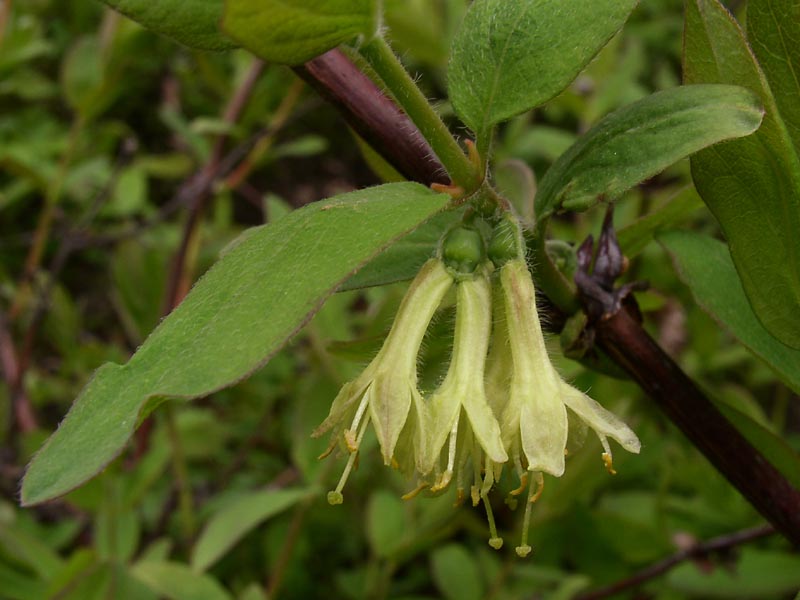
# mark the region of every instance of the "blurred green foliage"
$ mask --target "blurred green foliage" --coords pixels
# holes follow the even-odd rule
[[[222,133],[243,178],[218,178],[192,249],[192,277],[197,278],[239,232],[299,205],[378,181],[339,118],[285,68],[266,66],[236,124],[223,120],[224,107],[255,67],[245,52],[205,53],[181,47],[134,24],[96,2],[29,0],[0,5],[0,66],[0,306],[26,367],[21,387],[35,411],[38,426],[24,432],[14,420],[9,387],[0,385],[0,598],[12,600],[71,599],[333,598],[560,599],[624,578],[675,551],[682,544],[757,525],[760,517],[630,382],[609,378],[562,358],[561,371],[633,426],[643,443],[641,456],[618,455],[616,478],[599,469],[595,440],[570,457],[566,476],[551,481],[534,511],[531,558],[519,561],[510,546],[497,553],[488,547],[480,510],[452,508],[453,496],[404,503],[408,483],[382,466],[377,452],[363,452],[343,506],[329,507],[318,490],[329,489],[340,471],[341,460],[317,460],[327,441],[310,439],[341,383],[352,377],[376,349],[403,294],[403,284],[345,292],[333,297],[288,348],[248,380],[195,403],[157,412],[131,447],[99,477],[55,503],[24,510],[17,505],[18,480],[33,451],[55,427],[94,369],[105,361],[124,362],[163,315],[170,266],[184,228],[187,198],[177,191],[208,162]],[[652,282],[640,302],[653,333],[715,400],[733,408],[798,449],[800,442],[797,398],[695,303],[652,234],[659,227],[677,224],[714,235],[719,230],[707,210],[685,198],[689,164],[683,161],[625,196],[616,209],[616,224],[634,246],[627,278]],[[681,1],[644,1],[625,28],[566,90],[547,106],[503,125],[495,147],[498,174],[514,159],[526,162],[538,179],[572,141],[611,110],[680,81]],[[637,596],[665,600],[688,598],[791,598],[800,584],[800,559],[776,536],[735,553],[686,564],[643,585]],[[443,98],[448,43],[466,6],[464,0],[386,1],[388,36],[431,97]],[[445,311],[428,338],[422,380],[431,386],[441,375],[453,313]],[[556,219],[551,226],[555,238],[576,243],[600,228],[598,211]],[[501,533],[518,531],[521,514],[498,502],[494,509]],[[29,278],[25,274],[35,240],[43,246]],[[243,515],[237,531],[219,525],[238,511]],[[502,179],[525,195],[534,182]],[[670,211],[671,202],[682,202],[692,210]],[[638,219],[661,214],[651,227]]]

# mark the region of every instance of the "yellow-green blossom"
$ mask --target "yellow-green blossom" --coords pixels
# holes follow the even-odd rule
[[[402,302],[390,331],[379,353],[357,378],[343,386],[333,403],[328,417],[314,432],[315,437],[333,429],[330,451],[341,438],[351,455],[337,489],[329,495],[329,502],[341,503],[341,490],[355,460],[357,451],[369,423],[373,425],[386,465],[391,464],[398,439],[406,424],[412,404],[418,414],[422,411],[422,398],[417,388],[417,357],[425,332],[434,313],[453,283],[452,277],[439,259],[431,259],[422,268],[412,283]],[[417,435],[422,436],[427,419],[416,418]]]
[[[422,452],[418,467],[422,475],[426,475],[438,466],[443,447],[449,438],[445,469],[435,486],[439,490],[447,485],[454,473],[456,448],[460,427],[469,427],[467,437],[474,436],[481,450],[491,461],[502,463],[508,459],[502,443],[499,425],[487,401],[484,384],[484,369],[491,331],[491,287],[484,267],[475,277],[464,279],[457,284],[457,300],[455,333],[451,361],[446,377],[438,388],[425,403],[428,423]]]
[[[491,393],[506,397],[491,401],[500,413],[500,424],[504,445],[524,484],[527,478],[521,470],[533,472],[536,476],[531,480],[523,530],[523,541],[516,551],[523,556],[531,551],[526,541],[530,512],[530,502],[538,498],[543,485],[542,472],[559,477],[564,473],[568,431],[568,411],[595,430],[604,448],[603,459],[609,471],[613,473],[608,437],[615,439],[628,451],[638,453],[640,446],[638,438],[624,423],[587,396],[564,381],[553,366],[548,356],[536,306],[535,289],[524,259],[517,258],[508,261],[500,269],[500,284],[504,305],[505,327],[497,327],[494,340],[496,357],[490,370]],[[511,365],[497,364],[503,355],[511,357]],[[506,390],[501,379],[508,376]],[[538,489],[534,492],[534,481]],[[507,334],[507,341],[501,338]]]

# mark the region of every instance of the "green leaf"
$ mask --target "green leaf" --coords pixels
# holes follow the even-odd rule
[[[119,454],[140,420],[164,397],[192,398],[206,395],[239,381],[267,362],[307,321],[339,285],[384,248],[446,206],[450,198],[415,183],[396,183],[354,192],[292,212],[275,223],[252,230],[237,244],[230,246],[215,266],[199,281],[181,305],[166,318],[125,366],[109,363],[98,369],[59,427],[34,458],[22,483],[22,502],[29,505],[59,496],[90,479]]]
[[[627,226],[617,231],[617,238],[624,255],[631,258],[639,254],[653,238],[657,231],[667,228],[673,227],[682,222],[701,209],[705,212],[704,205],[693,186],[687,186],[670,198],[661,206]]]
[[[771,464],[780,471],[795,488],[800,489],[800,457],[797,452],[782,439],[767,429],[752,418],[739,410],[723,402],[715,402],[716,406],[723,414],[742,434],[754,447],[758,449]]]
[[[231,597],[216,580],[205,574],[198,574],[184,564],[173,562],[148,562],[138,563],[131,571],[132,575],[162,596],[172,600],[231,600]]]
[[[738,25],[728,11],[716,0],[694,0],[687,2],[684,54],[684,75],[687,82],[729,83],[749,88],[758,95],[766,111],[761,128],[755,135],[707,150],[692,158],[691,169],[696,188],[719,222],[731,249],[732,257],[750,303],[759,319],[771,334],[789,346],[800,347],[800,246],[800,163],[769,87]]]
[[[223,0],[101,0],[106,4],[149,29],[169,37],[187,46],[205,50],[224,50],[234,48],[235,44],[220,32],[219,25],[223,11]]]
[[[367,509],[367,537],[374,555],[383,558],[391,556],[405,540],[410,525],[406,510],[406,504],[394,493],[386,491],[379,491],[371,496]]]
[[[63,562],[58,555],[52,550],[44,542],[30,534],[9,524],[1,523],[0,528],[0,549],[5,553],[13,557],[43,579],[51,578],[63,566]]]
[[[800,96],[800,4],[793,0],[748,0],[746,21],[748,39],[769,84],[779,111],[794,145],[795,151],[800,154],[800,104],[797,100]]]
[[[673,257],[679,276],[690,288],[698,304],[716,319],[749,349],[773,368],[782,381],[797,392],[800,392],[800,351],[787,347],[772,336],[757,319],[746,297],[726,245],[705,235],[684,231],[675,231],[661,234],[656,238]]]
[[[370,39],[376,33],[378,25],[378,14],[376,0],[226,0],[222,26],[225,32],[262,59],[277,63],[295,65],[305,62],[343,43],[351,41],[360,36]]]
[[[339,291],[367,288],[412,279],[424,263],[436,253],[440,239],[445,231],[461,218],[463,211],[449,211],[435,216],[418,228],[389,247],[349,279],[340,287]]]
[[[618,110],[601,120],[576,142],[547,172],[541,182],[536,200],[536,218],[539,223],[561,208],[573,210],[585,210],[602,199],[614,199],[638,183],[656,174],[677,161],[717,142],[750,134],[758,127],[762,117],[762,112],[754,95],[745,89],[720,85],[699,85],[678,87],[654,94]]]
[[[639,0],[514,0],[476,0],[470,7],[453,42],[448,78],[450,96],[457,114],[473,130],[481,144],[486,144],[493,125],[546,102],[565,88],[591,59],[622,26]]]
[[[70,106],[84,118],[92,116],[97,112],[94,105],[102,95],[104,80],[104,73],[103,54],[99,41],[94,37],[86,36],[77,40],[69,50],[62,65],[61,80],[64,95]]]
[[[266,490],[244,494],[224,506],[213,515],[201,534],[194,548],[191,563],[192,570],[196,572],[205,571],[224,555],[240,540],[251,531],[269,518],[278,514],[313,493],[310,489],[285,489],[283,490]]]
[[[507,159],[497,164],[494,170],[494,179],[498,192],[510,201],[518,215],[528,227],[534,222],[534,201],[537,187],[535,173],[524,161],[516,159]]]
[[[443,598],[447,600],[479,600],[484,597],[483,590],[484,589],[477,563],[462,545],[450,544],[434,551],[431,557],[433,579]]]

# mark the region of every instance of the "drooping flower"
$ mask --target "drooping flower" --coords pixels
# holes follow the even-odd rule
[[[543,485],[542,472],[559,477],[563,474],[569,427],[568,416],[582,420],[598,434],[604,449],[603,458],[608,470],[613,473],[611,452],[607,438],[614,438],[628,451],[638,453],[640,448],[639,440],[629,427],[593,400],[564,381],[553,366],[548,356],[536,306],[535,289],[524,259],[518,257],[508,261],[500,268],[499,282],[504,304],[506,327],[496,331],[494,343],[500,346],[499,353],[506,343],[511,360],[510,376],[507,386],[507,397],[501,401],[494,400],[494,406],[502,405],[500,421],[504,445],[524,485],[527,478],[521,469],[532,472],[523,528],[523,539],[516,552],[524,556],[530,551],[527,541],[527,531],[530,518],[531,502],[538,498]],[[491,391],[497,394],[502,388],[502,383],[492,382]],[[501,338],[507,334],[507,341]]]
[[[390,331],[379,353],[356,379],[345,384],[333,402],[329,415],[312,435],[319,436],[328,431],[333,431],[329,453],[341,439],[351,455],[336,489],[327,496],[332,504],[341,503],[343,487],[355,461],[359,447],[369,423],[373,425],[385,463],[392,464],[395,448],[413,407],[417,416],[423,411],[421,395],[417,388],[417,358],[424,335],[437,308],[453,283],[453,279],[441,260],[433,258],[424,265],[410,286],[402,302]],[[427,420],[418,417],[415,423],[420,437]]]
[[[481,475],[481,468],[490,473],[494,470],[493,465],[506,462],[508,458],[503,446],[499,424],[487,400],[485,391],[484,372],[492,325],[491,288],[488,277],[489,265],[483,265],[473,277],[466,277],[457,283],[457,300],[455,332],[451,360],[446,376],[436,391],[424,403],[428,424],[418,465],[420,475],[424,477],[433,472],[436,478],[430,489],[435,492],[447,488],[455,473],[459,488],[459,495],[463,497],[464,482],[471,478],[465,471],[468,460],[473,462],[471,494],[476,505],[478,497],[483,499],[489,521],[491,536],[490,543],[495,547],[500,547],[502,541],[497,534],[489,502],[486,496],[491,486]]]
[[[535,288],[524,258],[524,244],[518,219],[506,214],[495,229],[488,253],[480,228],[469,224],[455,227],[444,236],[437,257],[427,262],[410,286],[382,349],[360,376],[345,385],[335,399],[328,417],[314,435],[333,430],[330,452],[340,441],[351,455],[336,489],[328,494],[329,503],[342,503],[342,488],[356,460],[358,450],[369,423],[373,424],[385,463],[417,476],[418,486],[403,498],[412,498],[425,489],[438,493],[456,480],[458,504],[465,498],[467,486],[474,506],[484,501],[491,535],[489,545],[501,547],[488,494],[503,472],[503,465],[509,462],[521,483],[511,494],[512,498],[527,492],[521,544],[515,549],[521,557],[532,551],[527,541],[532,505],[542,493],[545,473],[559,478],[564,472],[570,426],[594,429],[604,449],[602,457],[610,473],[614,473],[608,437],[616,440],[628,451],[639,452],[639,439],[621,420],[563,380],[549,359],[536,306]],[[456,285],[456,319],[451,360],[445,378],[427,399],[417,389],[417,359],[430,319],[452,285]]]

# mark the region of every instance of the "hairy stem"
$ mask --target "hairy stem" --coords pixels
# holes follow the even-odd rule
[[[418,128],[446,169],[454,184],[459,185],[469,192],[480,184],[482,177],[476,171],[442,120],[433,108],[383,37],[379,36],[359,50],[385,84],[390,92]]]
[[[294,69],[298,75],[310,84],[326,100],[340,111],[348,124],[385,159],[406,178],[428,185],[434,183],[449,184],[449,178],[446,170],[424,137],[409,117],[366,76],[355,65],[341,50],[334,49]]]

